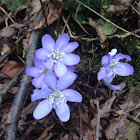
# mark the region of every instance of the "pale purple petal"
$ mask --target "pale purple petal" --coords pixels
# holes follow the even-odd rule
[[[114,69],[109,69],[106,75],[107,77],[116,76],[113,74],[115,74],[113,70]]]
[[[68,71],[70,72],[74,72],[75,71],[75,67],[73,66],[67,66]]]
[[[69,65],[75,65],[79,63],[80,61],[80,57],[79,56],[75,54],[70,53],[66,55],[63,57],[63,60],[64,64]]]
[[[70,42],[72,43],[68,43],[67,45],[62,48],[61,48],[60,52],[66,53],[67,54],[72,52],[77,48],[79,44],[76,42]]]
[[[47,59],[49,54],[50,54],[50,51],[47,51],[47,49],[41,48],[37,50],[36,51],[35,55],[38,59],[45,60]]]
[[[42,47],[50,51],[52,51],[54,49],[55,41],[54,40],[49,34],[45,34],[42,38]]]
[[[112,49],[110,53],[109,51],[108,54],[112,56],[116,55],[117,51],[116,47],[115,49]]]
[[[60,91],[65,89],[71,85],[75,80],[77,78],[77,74],[76,74],[72,72],[67,72],[67,73],[60,77],[57,82],[57,89],[60,90]]]
[[[50,70],[51,69],[52,69],[54,65],[54,61],[53,63],[50,59],[46,59],[48,60],[44,63],[46,69]]]
[[[67,103],[63,102],[63,103],[60,102],[58,107],[56,104],[55,110],[58,117],[62,122],[67,122],[69,120],[70,116],[70,111],[68,106]]]
[[[68,34],[65,33],[61,35],[56,41],[55,47],[56,49],[60,49],[66,45],[68,44],[70,38]]]
[[[116,62],[120,61],[120,59],[126,59],[127,61],[131,61],[131,57],[127,55],[125,55],[121,53],[120,53],[118,54],[114,57],[114,58]]]
[[[107,85],[110,89],[115,90],[119,90],[123,87],[119,85],[114,85],[110,84],[108,85]]]
[[[42,68],[46,67],[44,65],[44,61],[39,59],[35,56],[34,57],[34,65],[37,67]]]
[[[102,79],[105,85],[109,85],[113,80],[113,77],[105,77]]]
[[[98,73],[97,77],[98,81],[99,81],[105,77],[107,73],[106,72],[105,67],[101,67],[99,72]]]
[[[48,88],[44,88],[40,90],[34,92],[31,97],[31,101],[33,102],[37,100],[42,99],[46,97],[53,92]]]
[[[54,66],[54,70],[56,75],[59,77],[60,77],[66,73],[67,72],[67,68],[66,65],[65,65],[62,63],[56,63]]]
[[[122,62],[118,62],[120,63],[116,64],[114,68],[116,73],[121,76],[128,76],[133,74],[134,70],[134,69],[130,64]]]
[[[42,83],[41,89],[46,88],[48,88],[48,85],[45,84],[44,79]]]
[[[50,113],[53,108],[53,104],[51,103],[49,99],[44,99],[46,100],[41,101],[36,108],[33,113],[33,117],[38,120],[43,118]]]
[[[106,55],[102,57],[102,59],[101,64],[104,65],[108,65],[110,61],[109,60],[108,56]]]
[[[37,88],[41,88],[43,83],[43,79],[41,75],[40,77],[36,77],[32,79],[32,85]]]
[[[47,84],[52,90],[56,90],[56,85],[57,79],[54,73],[53,72],[49,72],[45,74],[44,79],[45,84]]]
[[[41,69],[37,67],[29,67],[26,69],[26,73],[30,76],[32,77],[36,77],[41,76],[41,72],[40,74]]]
[[[62,93],[65,97],[67,101],[74,102],[81,102],[82,101],[82,97],[80,93],[75,90],[71,89],[67,89],[62,92]]]

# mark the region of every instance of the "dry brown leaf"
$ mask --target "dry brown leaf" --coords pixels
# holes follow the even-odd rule
[[[91,121],[90,120],[88,113],[88,107],[86,105],[84,108],[84,112],[82,112],[82,121],[87,124]]]
[[[7,85],[4,84],[0,84],[0,89],[2,89]]]
[[[110,111],[112,110],[111,107],[113,103],[116,98],[116,95],[113,96],[105,102],[102,106],[100,116],[101,114],[101,118],[105,118],[108,117]]]
[[[40,0],[33,0],[32,3],[32,11],[30,12],[30,16],[34,15],[35,14],[41,10],[41,7]],[[42,2],[45,2],[47,0],[42,0]]]
[[[4,43],[3,48],[1,52],[2,57],[4,54],[10,50],[10,48],[6,43],[5,45]]]
[[[43,27],[45,27],[46,23],[45,22],[45,18],[43,17],[41,21],[39,23],[35,23],[33,26],[34,31],[35,30],[39,29]]]
[[[120,0],[119,3],[119,4],[114,5],[110,5],[109,9],[107,10],[117,15],[123,14],[128,11],[129,8],[133,0]]]
[[[0,32],[0,36],[5,37],[10,37],[15,33],[15,29],[10,27],[4,27]]]
[[[28,39],[23,39],[22,43],[23,45],[24,50],[23,48],[23,53],[22,57],[25,58],[27,52],[28,46]]]
[[[19,29],[26,26],[25,25],[25,24],[14,23],[15,24],[12,24],[8,27],[16,28],[14,29]]]
[[[124,133],[126,125],[127,125],[129,121],[127,119],[127,114],[124,115],[120,117],[122,118],[119,118],[119,121],[116,121],[116,119],[112,119],[110,123],[110,126],[106,129],[105,134],[107,139],[110,140],[114,140],[119,136]]]
[[[2,70],[1,70],[3,73],[5,73],[6,75],[4,75],[4,74],[0,73],[0,76],[5,78],[9,78],[8,76],[12,77],[13,78],[20,70],[23,66],[18,64],[17,62],[14,61],[9,61],[5,64],[5,66],[2,68]],[[6,75],[8,75],[7,77]]]
[[[59,4],[54,3],[53,4],[49,4],[46,10],[46,14],[47,20],[48,25],[52,24],[53,22],[57,20],[60,12],[59,8],[60,9],[61,8],[57,5]]]

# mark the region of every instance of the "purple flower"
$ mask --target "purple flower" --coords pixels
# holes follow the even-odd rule
[[[64,33],[56,40],[56,43],[54,40],[49,34],[44,35],[42,38],[42,46],[44,47],[37,50],[35,55],[38,59],[43,60],[44,60],[45,68],[48,69],[54,69],[55,74],[59,77],[60,77],[68,71],[67,65],[68,66],[72,66],[78,64],[80,60],[80,57],[77,55],[70,52],[74,51],[78,46],[78,44],[77,42],[73,42],[69,43],[69,39],[70,39],[69,35]]]
[[[99,80],[103,80],[104,84],[108,86],[112,89],[118,90],[122,87],[118,85],[116,86],[117,85],[113,85],[110,83],[114,80],[113,79],[116,75],[123,76],[128,76],[133,74],[134,70],[134,68],[129,64],[124,62],[120,62],[121,59],[126,59],[127,61],[131,61],[131,57],[127,55],[121,54],[123,53],[115,54],[117,53],[117,49],[112,49],[111,52],[107,53],[109,54],[102,57],[102,63],[101,61],[102,66],[98,74],[97,79]]]
[[[78,76],[74,73],[72,72],[68,72],[62,76],[58,79],[57,78],[54,73],[46,73],[44,77],[44,82],[49,86],[33,93],[32,97],[31,95],[31,100],[34,101],[41,99],[45,99],[44,100],[40,102],[34,111],[33,115],[36,120],[41,119],[50,113],[53,108],[55,109],[57,115],[62,122],[65,122],[69,120],[70,116],[70,111],[68,106],[66,102],[68,101],[73,102],[80,102],[82,101],[82,97],[80,93],[72,89],[65,89],[67,88],[72,84],[77,77]]]
[[[42,88],[46,87],[46,84],[45,84],[43,79],[45,74],[48,72],[52,72],[52,70],[48,70],[46,69],[44,64],[45,62],[35,57],[34,58],[34,62],[35,66],[29,67],[26,69],[26,72],[29,76],[34,77],[32,81],[32,85],[37,88]]]

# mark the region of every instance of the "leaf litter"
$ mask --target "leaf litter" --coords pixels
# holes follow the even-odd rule
[[[132,88],[125,90],[123,88],[121,92],[113,91],[111,96],[108,95],[109,91],[104,87],[100,87],[95,90],[97,96],[93,97],[93,95],[88,95],[89,89],[83,86],[81,88],[83,95],[84,100],[81,105],[82,131],[83,140],[94,140],[95,136],[97,121],[97,109],[93,98],[100,99],[101,119],[99,127],[99,138],[105,140],[103,139],[114,140],[122,140],[125,133],[125,139],[127,139],[126,135],[127,135],[133,132],[132,130],[135,129],[135,133],[138,133],[139,126],[133,122],[136,126],[132,129],[130,128],[126,133],[125,130],[129,125],[130,121],[126,118],[133,115],[133,120],[139,111],[139,108],[135,108],[140,104],[140,96],[138,88]],[[13,54],[19,55],[24,62],[28,48],[28,44],[31,33],[34,30],[40,29],[44,29],[45,25],[45,17],[47,20],[47,24],[54,29],[57,24],[53,24],[57,20],[60,15],[61,3],[60,1],[57,3],[44,0],[43,2],[45,7],[46,15],[38,24],[33,24],[34,18],[37,14],[41,12],[41,6],[39,0],[33,0],[31,4],[32,10],[31,12],[27,7],[24,9],[20,8],[12,12],[12,16],[16,23],[12,24],[9,21],[9,26],[2,26],[0,35],[4,40],[4,44],[3,48],[0,52],[2,57],[9,49],[9,44]],[[80,116],[79,111],[76,107],[69,104],[71,112],[71,118],[69,122],[65,123],[60,122],[56,116],[54,112],[52,112],[46,117],[41,120],[34,120],[32,116],[33,111],[38,103],[30,103],[30,98],[29,96],[21,113],[20,118],[18,124],[18,135],[22,140],[27,139],[34,139],[39,140],[46,139],[50,140],[59,138],[61,140],[69,140],[67,139],[79,140],[81,134],[80,129],[80,121],[79,123]],[[1,70],[4,74],[0,73],[0,91],[6,85],[4,80],[10,77],[13,78],[19,71],[23,67],[23,63],[16,57],[16,61],[12,54],[7,60],[8,61]],[[7,102],[0,105],[0,123],[2,124],[0,127],[1,132],[4,132],[7,127],[7,116],[10,109],[12,103],[12,99]],[[118,4],[114,5],[110,5],[109,10],[113,13],[117,15],[124,14],[129,10],[130,5],[132,1],[127,2],[122,0]],[[104,43],[106,40],[106,35],[100,27],[95,24],[91,25],[96,31],[100,40],[101,51],[108,47]],[[18,87],[14,84],[8,92],[13,94],[17,93]],[[90,81],[83,77],[82,81],[89,84],[88,86],[92,85]],[[21,12],[24,16],[22,19],[21,17],[17,18],[18,16],[18,12]],[[6,21],[6,17],[3,13],[4,20],[0,20],[3,22]],[[77,24],[71,23],[74,24],[73,28],[77,27]],[[95,51],[96,57],[100,55],[100,51],[97,55]],[[89,30],[93,30],[91,26]],[[93,72],[91,76],[91,77],[95,74]],[[19,84],[20,79],[16,84]],[[92,57],[91,59],[93,62],[94,60]],[[92,67],[91,63],[89,67]],[[138,121],[140,119],[135,119]],[[78,72],[78,69],[75,70]],[[90,98],[86,97],[89,96]]]

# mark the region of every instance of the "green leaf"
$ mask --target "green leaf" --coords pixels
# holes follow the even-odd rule
[[[112,24],[105,21],[101,19],[100,19],[96,21],[95,22],[100,30],[102,31],[107,35],[111,35],[116,32],[117,28],[113,25]]]
[[[84,23],[85,19],[84,15],[80,12],[77,13],[77,18],[80,24],[86,24]],[[75,13],[72,13],[72,15],[73,19],[77,22],[76,18],[75,17]]]
[[[13,11],[17,8],[23,6],[25,4],[26,0],[2,0],[2,4],[3,2],[7,7],[8,9]]]

